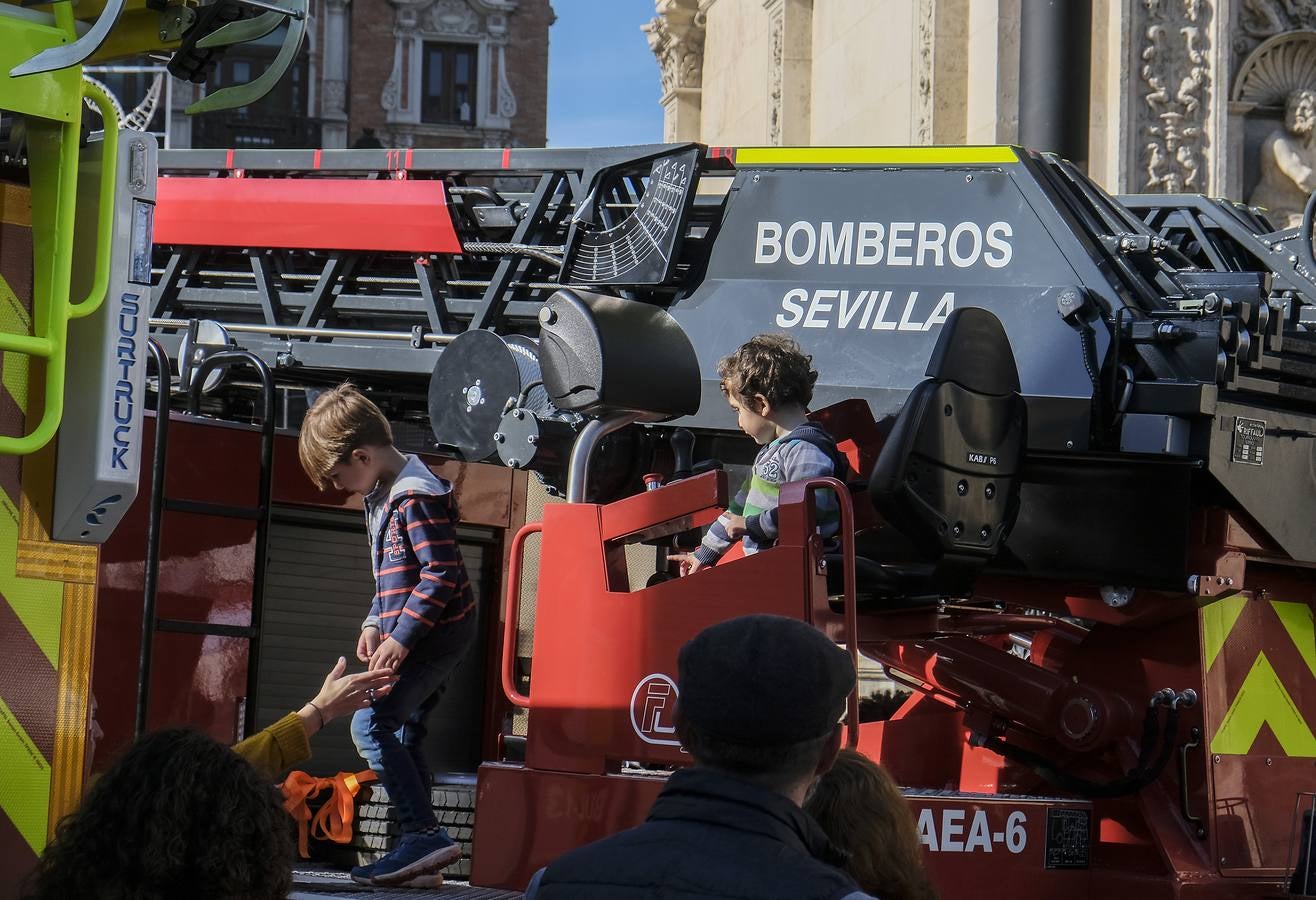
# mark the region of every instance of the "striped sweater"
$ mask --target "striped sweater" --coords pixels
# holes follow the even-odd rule
[[[744,515],[747,532],[742,539],[746,555],[771,547],[778,537],[777,510],[781,484],[825,476],[845,478],[844,464],[833,439],[818,424],[806,423],[765,445],[756,456],[750,475],[724,514],[709,528],[694,555],[704,566],[714,564],[736,541],[730,537],[727,528],[729,515]],[[837,533],[839,521],[838,502],[831,491],[820,491],[817,496],[817,513],[820,534],[830,538]]]
[[[410,650],[435,629],[441,629],[474,615],[475,600],[457,543],[450,484],[432,473],[416,455],[408,455],[406,465],[390,485],[381,484],[363,499],[372,547],[376,592],[363,627],[377,625],[382,637],[397,640]]]

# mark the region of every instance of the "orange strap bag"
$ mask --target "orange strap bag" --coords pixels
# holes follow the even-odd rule
[[[291,772],[281,786],[284,797],[284,808],[298,823],[298,847],[301,858],[309,859],[308,835],[340,844],[347,844],[351,842],[355,798],[361,786],[376,780],[376,774],[369,769],[358,773],[341,772],[332,778],[316,778],[302,771]],[[324,789],[333,792],[313,815],[307,802],[317,797]]]

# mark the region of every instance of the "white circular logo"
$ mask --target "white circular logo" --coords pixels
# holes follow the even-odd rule
[[[638,737],[644,742],[657,745],[681,746],[675,730],[674,715],[678,692],[677,686],[673,679],[664,674],[656,673],[644,677],[637,685],[631,698],[630,711],[631,724]]]

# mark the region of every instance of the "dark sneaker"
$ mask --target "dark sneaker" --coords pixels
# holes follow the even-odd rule
[[[388,886],[397,885],[418,875],[436,872],[458,860],[461,855],[461,845],[453,841],[443,831],[436,834],[404,834],[392,851],[375,863],[371,875],[373,884]]]
[[[364,885],[373,885],[372,877],[376,865],[378,861],[367,864],[353,867],[350,873],[351,880],[356,883]]]

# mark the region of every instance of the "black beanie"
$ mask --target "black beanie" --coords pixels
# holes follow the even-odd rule
[[[823,737],[835,727],[844,711],[846,700],[855,685],[856,673],[850,656],[815,628],[796,619],[760,614],[739,617],[708,627],[683,646],[678,657],[679,708],[683,717],[703,734],[728,743],[746,746],[785,746]]]

